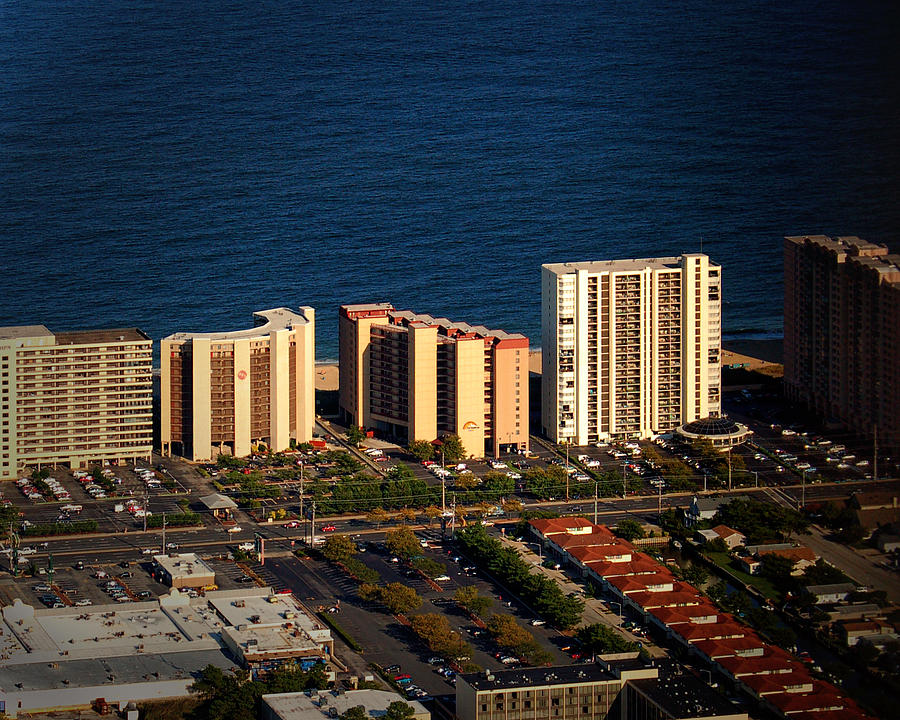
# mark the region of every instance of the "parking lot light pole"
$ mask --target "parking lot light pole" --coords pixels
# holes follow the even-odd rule
[[[758,480],[758,471],[751,471],[753,474],[755,478],[755,488],[757,488],[759,487]]]
[[[598,486],[599,482],[595,477],[594,505],[594,516],[593,521],[595,525],[598,523]]]

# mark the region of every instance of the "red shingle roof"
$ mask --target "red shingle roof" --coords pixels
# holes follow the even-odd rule
[[[671,627],[673,631],[690,642],[712,639],[720,639],[741,638],[753,633],[746,627],[730,621],[718,623],[697,624],[691,623],[683,624]]]
[[[658,573],[662,566],[655,561],[642,554],[636,554],[632,556],[632,560],[627,562],[614,562],[598,560],[588,562],[590,569],[605,578],[620,576],[630,576],[644,574],[653,574]]]
[[[709,601],[704,601],[697,605],[682,607],[662,607],[649,609],[648,611],[666,625],[671,625],[694,622],[699,619],[710,617],[726,617],[719,614],[718,610]]]
[[[594,524],[583,518],[565,517],[567,518],[537,519],[529,521],[529,524],[539,532],[545,536],[561,533],[565,533],[572,529],[590,527]]]
[[[661,590],[660,586],[671,586],[675,580],[671,573],[664,571],[653,574],[646,574],[642,575],[610,577],[606,578],[607,582],[624,593],[631,593],[640,591],[659,592],[670,592],[671,590]]]
[[[708,657],[713,659],[735,655],[745,654],[751,651],[766,648],[765,644],[753,633],[749,632],[745,637],[719,640],[705,640],[697,641],[694,645],[697,649]]]
[[[750,675],[741,678],[742,682],[755,691],[759,695],[765,695],[779,693],[806,693],[811,691],[812,679],[805,670],[798,670],[794,672],[756,675]]]

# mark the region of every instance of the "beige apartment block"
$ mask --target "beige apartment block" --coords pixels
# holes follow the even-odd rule
[[[178,333],[161,340],[161,406],[160,431],[163,454],[174,453],[198,461],[209,461],[222,452],[240,457],[251,454],[253,446],[261,443],[275,451],[289,449],[292,440],[305,443],[311,440],[315,421],[315,316],[312,307],[300,307],[297,312],[287,308],[278,308],[254,313],[255,327],[240,331],[204,333]]]
[[[0,479],[11,479],[31,468],[65,466],[73,469],[106,462],[149,460],[152,448],[152,340],[138,329],[118,329],[52,333],[44,325],[0,328]]]
[[[395,309],[388,303],[345,305],[340,310],[339,328],[340,348],[340,409],[345,421],[404,440],[432,440],[452,433],[459,436],[469,457],[498,456],[502,450],[527,449],[529,440],[528,415],[528,337]]]
[[[644,438],[671,431],[686,422],[720,415],[721,268],[702,254],[688,254],[677,257],[549,264],[542,265],[542,424],[545,435],[555,442],[582,445],[605,439]]]
[[[853,236],[832,238],[817,235],[786,237],[784,243],[784,342],[785,392],[789,398],[806,406],[825,420],[837,419],[853,432],[873,438],[877,428],[878,446],[892,452],[900,450],[900,306],[900,255],[890,253],[888,248]]]

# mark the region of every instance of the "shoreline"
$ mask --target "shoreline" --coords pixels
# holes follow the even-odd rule
[[[737,364],[744,365],[746,369],[753,371],[760,370],[770,373],[782,367],[783,359],[783,338],[760,338],[758,339],[738,339],[722,341],[722,367]],[[338,362],[317,362],[315,367],[316,391],[337,391],[339,387]],[[529,348],[529,372],[536,375],[542,374],[542,355],[540,349]]]

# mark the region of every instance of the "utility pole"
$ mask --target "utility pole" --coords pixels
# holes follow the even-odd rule
[[[451,495],[451,538],[455,537],[455,524],[456,510],[455,493]]]
[[[599,481],[595,479],[594,504],[594,517],[593,521],[595,525],[598,524],[598,485]]]
[[[446,481],[442,474],[441,481],[442,507],[442,513],[446,513]]]
[[[166,548],[167,550],[166,541],[166,514],[164,511],[162,514],[162,547],[161,554],[166,554]]]
[[[731,447],[729,447],[728,452],[728,489],[730,493],[732,490],[732,474],[731,451]]]
[[[704,479],[704,483],[703,490],[705,494],[707,491],[707,484],[708,476],[706,471],[704,469],[703,475]]]
[[[300,476],[300,486],[299,509],[300,518],[304,518],[304,511],[303,507],[304,501],[304,463],[302,459],[300,462],[301,473]]]
[[[658,484],[658,519],[661,515],[661,506],[662,488],[662,484]]]
[[[627,457],[623,462],[623,494],[622,498],[625,499],[626,497],[626,490],[627,486],[626,484],[627,462]]]
[[[315,530],[315,519],[316,503],[314,500],[311,504],[310,539],[310,546],[313,547],[315,546],[315,541],[316,537]]]
[[[757,488],[759,487],[758,482],[758,471],[750,471],[754,474],[755,480],[755,488]]]
[[[566,449],[566,465],[565,469],[566,473],[566,502],[568,502],[570,498],[569,481],[570,481],[569,466],[569,444],[568,438],[565,445]]]
[[[147,490],[145,487],[143,509],[144,513],[143,518],[143,531],[146,532],[147,528],[147,518],[149,507],[149,495]]]

